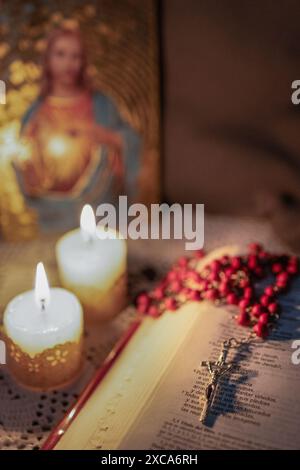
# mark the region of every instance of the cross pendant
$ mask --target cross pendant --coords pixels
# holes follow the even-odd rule
[[[205,389],[205,402],[199,418],[200,422],[205,423],[214,400],[219,382],[219,379],[228,372],[235,366],[235,362],[226,363],[226,358],[229,350],[231,346],[231,341],[224,341],[222,344],[222,348],[218,360],[214,362],[208,361],[202,361],[200,365],[202,367],[207,367],[210,374],[210,380],[208,384]],[[200,405],[201,403],[201,397],[200,399]]]

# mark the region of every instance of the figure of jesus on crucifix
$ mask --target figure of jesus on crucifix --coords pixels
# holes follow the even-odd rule
[[[219,382],[220,378],[230,371],[230,370],[237,365],[234,362],[226,363],[226,359],[228,354],[229,349],[233,346],[232,342],[235,341],[233,337],[232,339],[223,342],[221,351],[219,357],[217,361],[202,361],[200,365],[202,367],[207,367],[210,374],[210,380],[208,384],[205,389],[205,402],[201,412],[199,420],[203,423],[205,423],[214,400]],[[200,396],[200,406],[202,401]]]

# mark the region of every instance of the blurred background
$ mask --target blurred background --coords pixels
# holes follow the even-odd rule
[[[296,249],[300,250],[300,107],[291,103],[291,83],[300,77],[300,3],[296,0],[205,0],[199,1],[165,0],[160,3],[164,105],[164,189],[166,198],[170,201],[205,203],[207,212],[263,217],[268,219],[282,238]]]

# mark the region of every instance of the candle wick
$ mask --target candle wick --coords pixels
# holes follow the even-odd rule
[[[42,298],[44,299],[41,299],[41,311],[44,312],[45,312],[46,308],[46,299]]]

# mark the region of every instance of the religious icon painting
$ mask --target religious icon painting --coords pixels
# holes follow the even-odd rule
[[[115,5],[102,0],[88,1],[69,0],[65,2],[35,1],[24,2],[18,0],[1,5],[0,17],[0,78],[6,86],[6,100],[0,107],[0,167],[1,177],[0,200],[0,225],[2,236],[11,239],[16,234],[21,237],[30,237],[36,230],[47,232],[69,229],[78,225],[80,211],[86,202],[95,208],[101,203],[115,203],[120,195],[127,195],[130,202],[148,203],[159,201],[160,187],[160,136],[158,51],[156,2],[149,0],[145,2],[122,0]]]

